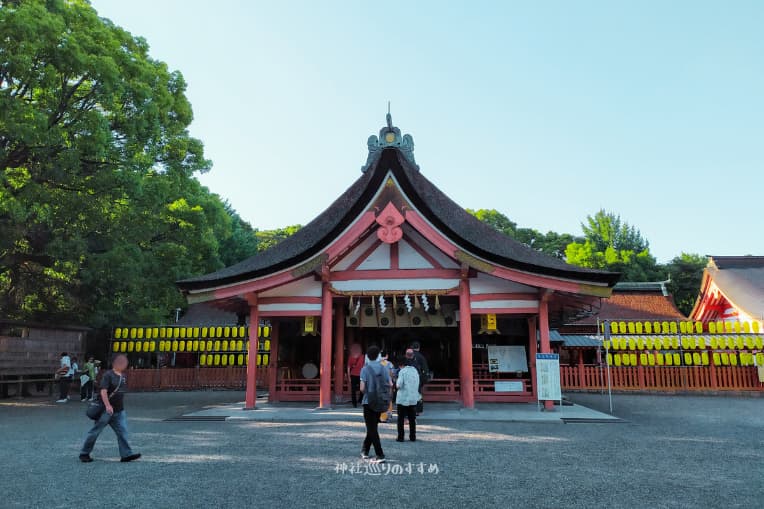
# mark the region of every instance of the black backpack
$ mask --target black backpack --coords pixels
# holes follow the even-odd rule
[[[369,408],[376,412],[385,412],[389,407],[390,400],[389,389],[384,376],[383,370],[384,368],[380,366],[378,371],[370,365],[367,365],[372,374],[372,376],[374,383],[367,384],[367,397]]]

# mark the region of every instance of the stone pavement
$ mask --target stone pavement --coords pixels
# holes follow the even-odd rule
[[[145,456],[135,463],[120,463],[113,431],[105,430],[94,449],[94,463],[81,464],[76,457],[90,423],[79,401],[57,406],[48,399],[0,400],[0,471],[3,478],[0,508],[118,509],[123,508],[250,508],[254,507],[355,509],[380,505],[416,508],[686,508],[747,508],[762,507],[764,468],[764,398],[614,395],[615,416],[623,418],[621,422],[558,424],[477,420],[420,421],[417,442],[395,443],[395,424],[381,425],[382,444],[390,461],[382,470],[358,459],[364,428],[360,417],[282,422],[239,420],[220,422],[172,420],[208,408],[240,404],[243,392],[129,393],[126,399],[131,444]],[[575,403],[603,412],[608,400],[601,395],[570,395]]]
[[[558,406],[552,411],[540,411],[537,404],[478,404],[474,410],[462,409],[459,404],[441,403],[426,403],[425,412],[419,417],[418,422],[422,423],[452,421],[490,421],[563,424],[565,419],[581,421],[619,421],[617,417],[576,404]],[[346,421],[357,422],[362,419],[362,408],[354,408],[349,404],[339,404],[330,409],[320,409],[310,403],[269,403],[263,398],[259,398],[255,410],[244,410],[244,402],[215,406],[183,415],[186,419],[220,417],[229,420],[261,421],[268,422],[323,421]]]

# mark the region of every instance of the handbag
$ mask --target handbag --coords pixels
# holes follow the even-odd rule
[[[105,405],[100,397],[95,401],[90,401],[86,410],[86,416],[91,419],[95,421],[99,420],[105,411]],[[119,389],[123,379],[121,376],[119,382],[113,392],[109,395],[107,399],[111,399],[112,397]]]

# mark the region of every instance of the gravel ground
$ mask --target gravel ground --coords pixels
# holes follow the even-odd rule
[[[90,508],[117,507],[343,507],[396,506],[404,499],[406,507],[761,507],[764,488],[764,398],[614,396],[615,414],[627,422],[614,424],[538,424],[487,422],[447,422],[420,426],[418,442],[395,443],[393,425],[385,425],[382,438],[386,456],[392,460],[381,472],[367,472],[357,459],[364,430],[361,422],[293,422],[289,423],[229,422],[164,422],[168,419],[212,404],[241,401],[244,394],[236,392],[130,394],[127,401],[132,446],[145,455],[138,463],[120,464],[113,431],[105,430],[96,446],[93,463],[81,464],[76,458],[89,422],[79,401],[57,406],[42,399],[0,400],[0,457],[4,478],[0,507]],[[608,401],[601,395],[572,395],[573,401],[606,411]]]

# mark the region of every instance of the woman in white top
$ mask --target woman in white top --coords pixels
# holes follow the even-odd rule
[[[409,422],[409,437],[411,441],[416,441],[416,406],[421,397],[419,390],[419,374],[416,368],[412,364],[412,360],[403,357],[398,360],[400,368],[396,382],[397,392],[396,399],[398,419],[397,417],[398,442],[404,442],[404,419],[407,418]]]

